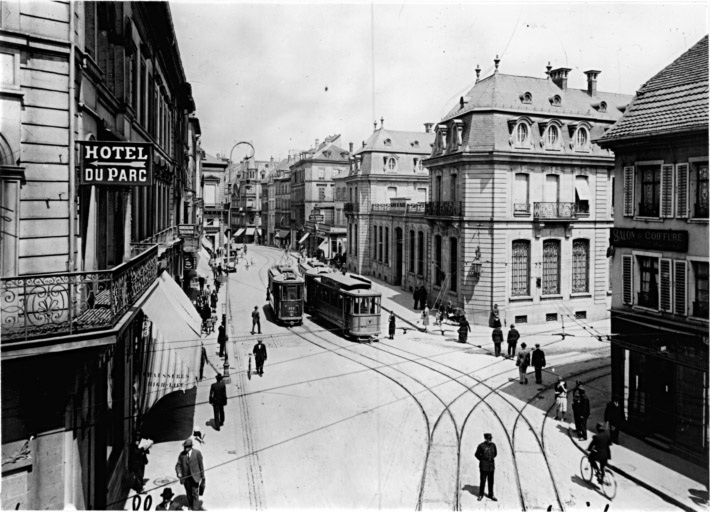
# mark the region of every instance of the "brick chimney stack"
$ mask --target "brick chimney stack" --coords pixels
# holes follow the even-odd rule
[[[427,133],[431,133],[432,131],[433,123],[424,123],[425,131]]]
[[[588,94],[592,97],[596,96],[597,92],[597,80],[598,74],[602,72],[598,70],[589,70],[584,72],[587,77],[587,90]]]
[[[558,87],[564,91],[568,90],[567,89],[567,84],[568,74],[571,68],[558,68],[550,71],[550,76],[552,80]]]

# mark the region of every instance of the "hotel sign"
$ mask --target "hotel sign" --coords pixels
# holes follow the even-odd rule
[[[639,229],[617,228],[611,228],[610,245],[616,247],[626,247],[631,248],[663,250],[681,252],[687,252],[688,248],[688,231],[682,231]]]
[[[152,143],[100,141],[80,141],[81,169],[80,184],[85,185],[124,186],[152,186]]]

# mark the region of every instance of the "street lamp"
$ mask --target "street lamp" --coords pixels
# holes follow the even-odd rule
[[[227,329],[227,315],[229,303],[229,286],[230,278],[228,269],[230,261],[231,253],[231,200],[230,202],[230,208],[227,215],[227,220],[230,234],[227,245],[226,264],[225,269],[227,276],[227,280],[225,292],[226,297],[223,307],[223,312],[222,323],[225,328],[225,333]],[[251,155],[244,156],[246,160],[254,157],[255,151],[254,146],[249,142],[243,141],[239,141],[231,148],[229,158],[228,160],[230,165],[232,162],[232,155],[237,146],[242,145],[248,145],[251,149]],[[225,349],[224,372],[225,379],[229,379],[229,370],[228,351]],[[230,196],[231,194],[231,187],[229,171],[227,173],[227,189],[230,190]]]

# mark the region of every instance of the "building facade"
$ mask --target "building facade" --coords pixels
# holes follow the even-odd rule
[[[232,219],[233,235],[239,243],[263,243],[264,232],[262,226],[266,222],[262,211],[263,205],[263,189],[262,185],[268,173],[274,166],[273,160],[262,161],[252,158],[248,158],[236,165],[236,182],[233,188]]]
[[[157,396],[149,397],[149,390],[160,384],[150,377],[159,319],[153,308],[156,294],[168,287],[177,301],[183,276],[183,241],[178,232],[190,190],[188,117],[196,108],[181,63],[168,3],[93,2],[39,3],[11,2],[3,5],[0,27],[2,70],[0,106],[1,204],[3,210],[0,267],[2,271],[2,448],[4,461],[2,475],[2,508],[61,509],[71,505],[77,509],[122,508],[127,489],[128,450]],[[199,337],[199,333],[179,331],[180,337]],[[186,376],[184,388],[194,384],[194,379]]]
[[[347,188],[345,209],[348,226],[348,267],[351,271],[374,276],[399,286],[404,290],[413,291],[415,287],[426,284],[426,266],[423,262],[428,261],[429,226],[424,216],[424,205],[429,195],[429,173],[422,163],[429,156],[434,138],[430,125],[426,125],[426,132],[416,132],[385,130],[381,124],[354,154],[349,176],[344,180]]]
[[[598,140],[598,144],[615,152],[616,200],[618,207],[611,236],[615,288],[612,301],[612,389],[623,405],[628,429],[652,443],[706,464],[708,460],[708,316],[709,291],[708,184],[708,36],[643,85],[622,118]]]
[[[277,247],[284,248],[289,248],[294,237],[290,220],[291,212],[291,194],[290,190],[291,176],[291,172],[289,168],[291,161],[289,158],[277,171],[274,180],[275,210],[274,208],[275,220],[275,228],[274,243]]]
[[[324,254],[332,249],[333,245],[342,244],[345,237],[337,228],[333,229],[335,209],[335,185],[332,180],[335,176],[347,173],[350,165],[349,161],[350,153],[338,146],[340,135],[328,136],[321,144],[317,139],[314,148],[299,154],[290,168],[290,221],[293,240],[298,242],[297,247],[305,249],[307,254],[314,256],[321,250]]]
[[[203,195],[203,238],[206,242],[207,248],[216,253],[219,248],[219,255],[228,241],[225,231],[230,227],[229,212],[229,205],[228,172],[229,160],[219,155],[215,157],[206,153],[201,163]]]
[[[606,256],[609,233],[613,218],[612,199],[613,154],[591,142],[619,118],[630,96],[597,91],[598,70],[587,71],[587,90],[571,89],[567,84],[569,68],[547,69],[547,79],[499,74],[497,58],[493,75],[478,81],[437,126],[433,150],[424,164],[429,168],[430,191],[424,214],[430,226],[426,275],[430,300],[439,297],[463,308],[475,324],[486,323],[491,308],[496,303],[505,324],[536,323],[566,319],[597,319],[607,317],[610,300],[610,277]]]

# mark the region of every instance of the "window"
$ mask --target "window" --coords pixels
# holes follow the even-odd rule
[[[424,273],[424,234],[422,231],[418,231],[418,255],[417,274],[423,277]]]
[[[639,216],[646,217],[659,217],[661,178],[661,170],[660,166],[641,166],[639,169],[641,177],[641,196],[639,206]]]
[[[450,240],[450,256],[449,260],[450,268],[450,274],[451,278],[450,283],[450,288],[453,292],[457,291],[457,273],[458,251],[458,242],[457,238],[451,237]]]
[[[529,104],[532,103],[532,95],[530,92],[526,92],[522,95],[521,96],[521,102],[525,104]]]
[[[515,240],[512,244],[512,273],[511,296],[530,296],[530,241],[526,240]]]
[[[515,139],[514,139],[516,147],[521,147],[528,146],[529,142],[530,130],[528,124],[521,122],[516,125],[515,132]]]
[[[326,199],[326,187],[324,186],[318,186],[318,193],[319,201],[325,201]]]
[[[377,260],[378,240],[378,230],[377,226],[373,226],[373,241],[372,245],[373,249],[373,255],[372,259],[375,261]]]
[[[389,227],[385,227],[384,250],[384,262],[385,264],[389,264],[389,240],[390,242],[389,233]]]
[[[378,241],[378,259],[381,263],[383,260],[383,228],[380,226],[378,229],[379,238]]]
[[[551,295],[560,293],[560,240],[545,240],[543,243],[543,291],[543,295]]]
[[[409,271],[414,273],[415,269],[415,233],[412,229],[409,232]]]
[[[640,288],[638,294],[638,305],[654,309],[658,309],[658,280],[659,262],[658,258],[654,257],[638,256],[640,283]]]
[[[545,144],[547,148],[558,148],[560,143],[560,133],[559,128],[555,125],[549,125],[545,133]]]
[[[434,241],[434,249],[435,253],[434,260],[435,270],[434,268],[435,284],[441,286],[443,280],[442,259],[442,240],[440,235],[436,235]]]
[[[141,59],[141,71],[138,77],[138,81],[140,85],[140,117],[140,122],[144,127],[146,126],[147,104],[147,76],[146,63],[144,59]]]
[[[612,218],[614,216],[615,196],[615,176],[611,174],[610,181],[610,201],[611,205],[610,209]]]
[[[581,126],[576,130],[574,139],[575,143],[575,149],[580,150],[587,149],[589,141],[589,134],[587,128],[583,126]]]
[[[694,217],[697,218],[709,218],[708,211],[708,164],[698,167],[697,173],[696,196],[695,200]]]
[[[435,192],[436,202],[441,202],[442,196],[442,177],[443,176],[440,175],[436,176],[435,185]]]
[[[318,171],[318,179],[320,180],[324,180],[325,178],[325,169],[323,168],[319,168]]]
[[[693,316],[701,318],[708,318],[709,311],[708,307],[710,299],[709,290],[709,264],[706,262],[694,262],[695,282],[695,299],[693,305]]]
[[[545,185],[543,193],[543,198],[545,202],[552,203],[557,203],[559,200],[559,175],[545,175]]]
[[[390,200],[397,197],[397,187],[388,187],[387,190],[387,196],[389,200]]]
[[[208,184],[210,185],[205,185],[204,190],[204,204],[212,205],[216,204],[217,198],[217,186],[213,184]]]
[[[385,167],[386,171],[392,171],[396,170],[397,166],[397,162],[395,158],[393,157],[384,157]]]
[[[515,179],[513,187],[513,203],[514,216],[526,216],[530,215],[529,192],[529,175],[522,173],[515,174]]]
[[[578,239],[573,241],[573,257],[572,280],[572,293],[584,293],[589,292],[589,240],[583,239]]]
[[[457,176],[456,174],[452,174],[450,180],[450,200],[452,201],[456,201],[457,199],[457,189],[458,185],[457,180]]]
[[[417,197],[419,202],[425,202],[427,199],[427,189],[425,188],[417,188]]]
[[[575,176],[575,209],[577,214],[581,216],[588,216],[589,214],[590,190],[587,176]]]

